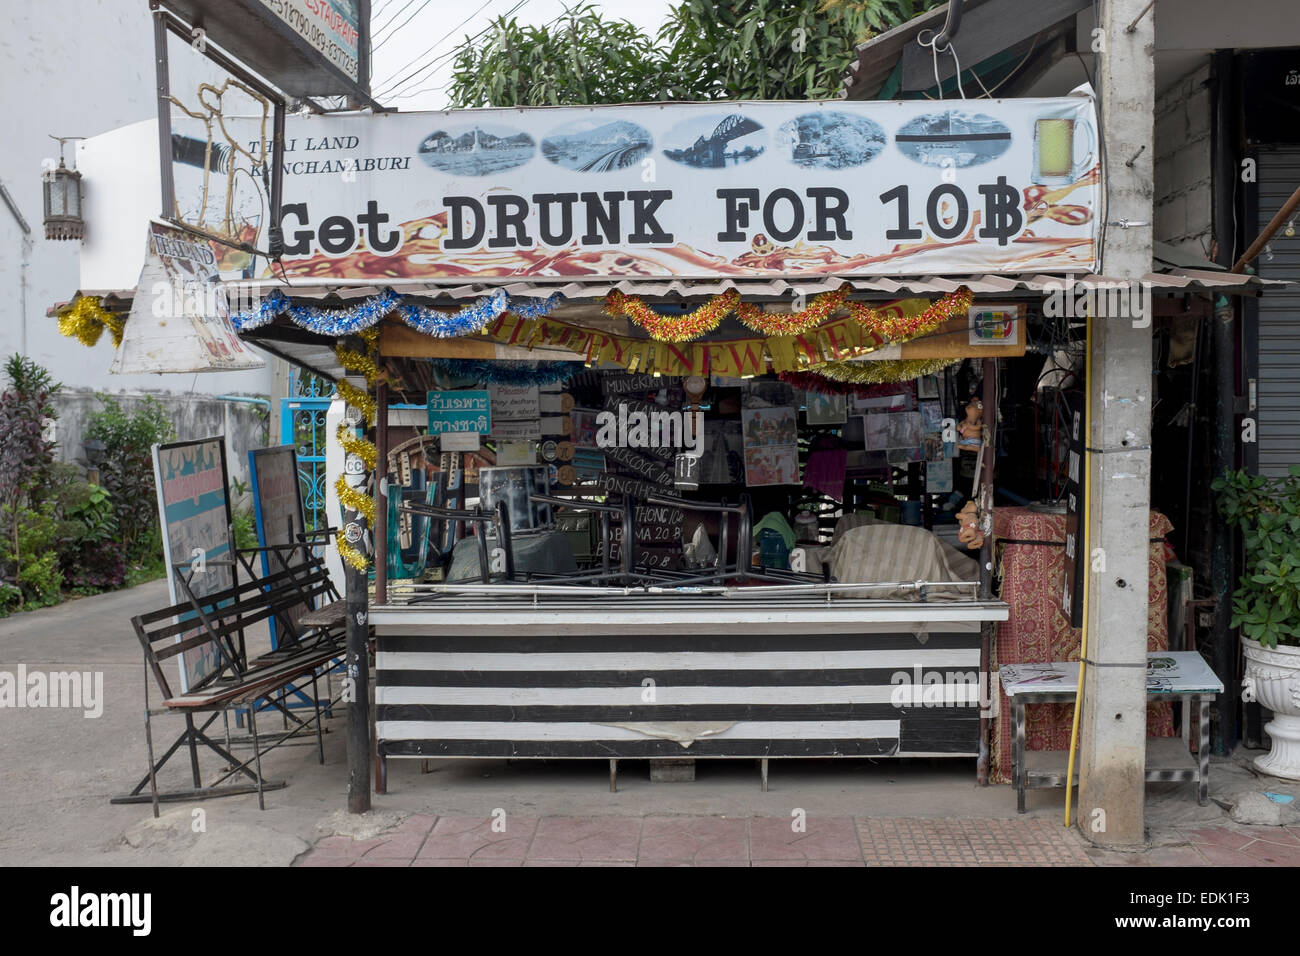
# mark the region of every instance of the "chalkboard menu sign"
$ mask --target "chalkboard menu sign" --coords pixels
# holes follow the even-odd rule
[[[658,486],[635,477],[610,473],[598,475],[597,485],[617,503],[629,497],[635,504],[636,566],[663,569],[675,569],[680,567],[683,556],[682,528],[684,516],[680,509],[668,506],[650,505],[644,500],[651,495],[668,498],[679,497],[674,487]],[[621,522],[611,522],[611,562],[621,562],[623,544]]]
[[[1081,520],[1086,477],[1086,463],[1085,448],[1087,435],[1084,408],[1084,396],[1078,392],[1065,395],[1070,415],[1070,436],[1068,445],[1067,478],[1065,489],[1066,510],[1065,529],[1065,565],[1061,606],[1072,627],[1079,627],[1082,623],[1082,591],[1084,584],[1084,564],[1087,559],[1085,540],[1085,528]]]

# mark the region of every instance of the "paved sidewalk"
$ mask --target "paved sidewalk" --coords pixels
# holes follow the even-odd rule
[[[1210,804],[1198,806],[1193,783],[1150,785],[1145,800],[1151,847],[1138,854],[1104,852],[1061,826],[1064,791],[1031,790],[1026,815],[1017,814],[1012,788],[977,786],[973,761],[791,760],[773,762],[768,792],[761,791],[755,761],[700,761],[693,784],[651,783],[646,761],[628,761],[612,794],[603,761],[390,761],[389,793],[374,796],[374,814],[345,815],[347,766],[343,711],[326,722],[325,765],[318,764],[314,739],[277,749],[266,760],[267,775],[290,784],[267,795],[263,813],[254,794],[164,805],[158,821],[147,804],[112,804],[109,799],[135,785],[145,771],[144,705],[145,677],[139,644],[129,625],[130,616],[167,603],[165,581],[135,587],[0,620],[0,671],[87,671],[103,674],[103,714],[92,719],[76,708],[0,708],[0,865],[428,865],[684,865],[1114,865],[1129,866],[1300,865],[1300,836],[1295,829],[1238,827],[1223,809],[1234,793],[1268,790],[1300,797],[1300,783],[1258,777],[1249,767],[1249,753],[1212,760]],[[182,754],[164,770],[163,787],[188,786],[189,763]],[[178,733],[178,717],[154,722],[155,744]],[[225,769],[215,755],[199,755],[205,781]],[[806,830],[792,830],[796,808],[806,812]],[[492,831],[493,815],[505,816],[506,832]]]
[[[300,866],[1132,866],[1300,866],[1300,827],[1205,827],[1166,836],[1162,845],[1141,853],[1122,853],[1091,848],[1077,833],[1043,819],[949,819],[807,818],[804,831],[795,830],[795,818],[589,817],[528,817],[499,815],[494,819],[416,814],[385,834],[364,841],[338,835],[324,838],[296,861]]]

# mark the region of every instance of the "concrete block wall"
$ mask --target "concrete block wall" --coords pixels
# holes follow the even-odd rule
[[[248,451],[267,445],[267,424],[262,414],[264,406],[221,401],[205,396],[162,393],[126,392],[113,395],[128,413],[150,394],[163,405],[174,423],[178,440],[198,439],[220,434],[226,437],[227,465],[232,486],[235,479],[245,482],[249,481]],[[86,465],[82,441],[88,417],[103,407],[94,390],[69,388],[66,384],[56,400],[56,456],[62,461]]]
[[[1210,70],[1208,59],[1203,65],[1182,77],[1157,96],[1155,111],[1154,153],[1155,222],[1154,238],[1195,254],[1209,256],[1212,233],[1212,150],[1211,141],[1212,99],[1208,85]]]

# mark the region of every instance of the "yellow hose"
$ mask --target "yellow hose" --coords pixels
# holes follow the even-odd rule
[[[1076,552],[1076,561],[1083,561],[1082,594],[1082,627],[1080,656],[1066,779],[1065,826],[1071,826],[1071,799],[1073,791],[1074,770],[1078,739],[1080,708],[1084,688],[1085,660],[1087,656],[1089,615],[1089,592],[1090,562],[1089,549]],[[1085,485],[1084,508],[1078,522],[1084,531],[1082,538],[1086,543],[1093,485],[1090,463],[1092,452],[1088,433],[1092,426],[1091,389],[1092,341],[1092,318],[1090,310],[1086,320],[1085,377],[1085,417],[1083,441],[1084,454],[1081,463]]]

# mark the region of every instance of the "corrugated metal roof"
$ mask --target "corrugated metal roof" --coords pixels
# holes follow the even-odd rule
[[[1047,50],[1051,38],[1072,27],[1074,16],[1092,0],[964,0],[962,21],[954,42],[964,72],[969,72],[1002,53],[1024,54],[1025,60],[1034,49]],[[956,62],[950,55],[935,56],[918,43],[918,34],[939,32],[945,22],[950,4],[946,3],[856,46],[854,57],[844,70],[841,97],[857,100],[877,98],[897,69],[899,74],[885,97],[895,95],[898,90],[915,91],[932,89],[934,72],[945,83],[956,73]]]
[[[448,285],[435,283],[404,284],[396,291],[429,299],[460,300],[479,298],[500,287],[514,297],[545,297],[558,292],[568,301],[599,300],[614,290],[646,297],[687,299],[716,295],[733,288],[749,298],[775,298],[814,294],[834,290],[845,284],[861,294],[893,297],[944,294],[965,286],[979,296],[1013,296],[1047,291],[1068,282],[1117,283],[1128,280],[1093,274],[986,274],[967,276],[829,277],[794,279],[747,280],[726,278],[714,279],[636,280],[592,279],[579,281],[533,279]],[[1181,268],[1163,269],[1156,268],[1141,279],[1154,290],[1174,292],[1185,290],[1220,291],[1255,294],[1268,285],[1284,284],[1214,269],[1210,263],[1199,269]],[[332,296],[347,301],[374,295],[382,290],[379,286],[341,287],[321,285],[295,285],[289,290],[281,283],[268,282],[249,290],[259,295],[275,289],[301,299],[320,299]]]

